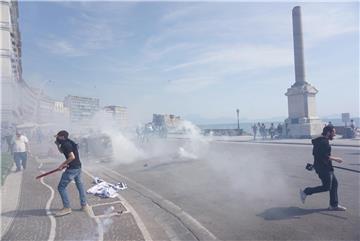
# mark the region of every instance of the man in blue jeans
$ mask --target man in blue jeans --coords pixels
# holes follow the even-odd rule
[[[26,169],[27,157],[27,156],[29,152],[29,142],[28,138],[24,135],[18,130],[16,130],[16,135],[12,142],[14,156],[14,160],[16,165],[16,172],[21,171],[21,167],[22,167],[24,171]]]
[[[321,181],[323,185],[315,187],[308,187],[303,190],[300,189],[300,200],[304,203],[307,196],[318,193],[325,192],[329,191],[330,195],[329,210],[338,211],[344,211],[347,209],[343,206],[339,205],[338,200],[338,195],[337,191],[338,187],[338,182],[335,176],[334,171],[332,164],[332,160],[341,163],[344,161],[341,158],[332,156],[331,153],[331,147],[328,140],[332,140],[336,133],[334,126],[329,124],[323,128],[322,136],[316,138],[312,140],[313,148],[314,164],[313,166]]]
[[[67,168],[63,173],[60,181],[58,185],[58,190],[60,194],[63,204],[63,208],[54,215],[58,217],[66,215],[72,213],[68,196],[66,189],[69,183],[74,180],[77,188],[79,192],[80,199],[81,209],[89,214],[89,206],[87,205],[86,196],[83,184],[81,180],[81,164],[78,151],[77,144],[68,138],[69,134],[67,131],[63,130],[58,132],[56,136],[56,143],[60,152],[63,153],[66,159],[63,163],[60,164],[58,168],[60,170]]]

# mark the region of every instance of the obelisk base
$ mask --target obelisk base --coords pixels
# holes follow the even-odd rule
[[[312,138],[320,135],[324,126],[320,119],[299,118],[299,121],[303,123],[291,124],[291,119],[286,119],[285,121],[287,128],[287,137],[292,138],[302,138],[300,139]]]
[[[322,131],[323,125],[321,121],[316,115],[316,109],[315,96],[318,92],[316,88],[307,83],[302,85],[294,85],[287,90],[286,96],[288,96],[288,102],[289,118],[285,120],[287,128],[287,136],[291,138],[311,138],[320,135]]]

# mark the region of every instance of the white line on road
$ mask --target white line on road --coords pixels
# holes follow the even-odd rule
[[[181,215],[183,215],[186,219],[190,221],[191,225],[195,226],[201,233],[205,234],[208,240],[219,240],[216,236],[207,229],[197,220],[178,206],[172,202],[164,198],[160,195],[131,179],[113,170],[106,167],[102,166],[102,168],[106,169],[106,170],[115,174],[137,185],[153,195],[164,202],[168,204],[168,206],[175,210],[181,210]],[[181,216],[177,218],[181,219]],[[171,212],[170,210],[167,211]],[[175,213],[172,214],[176,215]]]
[[[50,206],[52,201],[54,197],[54,192],[53,188],[44,182],[44,178],[41,178],[40,181],[43,185],[50,189],[51,193],[50,197],[47,202],[46,205],[46,213],[48,217],[49,215],[51,225],[50,228],[50,233],[48,239],[48,241],[52,241],[55,240],[56,230],[56,221],[52,214],[50,210]]]
[[[119,198],[124,206],[133,216],[143,236],[146,241],[152,241],[152,240],[151,236],[146,227],[140,217],[132,206],[127,202],[125,198],[124,198],[119,194],[117,198]],[[103,236],[104,229],[103,231],[102,226],[103,225],[98,225],[99,229],[99,236],[100,238],[100,235]],[[93,179],[94,179],[94,176],[88,171],[83,170],[84,172],[85,173]]]

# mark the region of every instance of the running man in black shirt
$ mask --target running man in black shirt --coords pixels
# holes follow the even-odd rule
[[[336,132],[334,126],[328,125],[323,128],[322,136],[316,138],[312,140],[313,148],[314,164],[313,166],[321,181],[323,185],[315,187],[308,187],[304,189],[304,191],[300,189],[300,198],[303,204],[307,196],[317,193],[330,191],[330,203],[329,210],[341,211],[345,211],[346,208],[338,204],[338,195],[337,190],[338,186],[338,182],[335,176],[334,171],[332,164],[332,160],[341,163],[344,161],[341,158],[332,156],[331,153],[331,147],[328,140],[332,140]]]

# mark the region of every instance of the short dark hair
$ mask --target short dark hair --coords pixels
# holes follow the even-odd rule
[[[322,136],[323,134],[324,136],[329,132],[331,132],[335,129],[334,126],[330,125],[328,125],[324,127],[322,132]]]
[[[57,136],[62,136],[66,138],[64,139],[68,139],[69,133],[67,131],[63,130],[59,131],[57,134]]]

